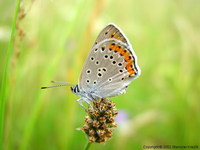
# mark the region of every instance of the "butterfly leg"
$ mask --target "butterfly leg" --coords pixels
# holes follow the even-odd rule
[[[79,99],[76,101],[80,104],[78,105],[82,105],[80,106],[82,107],[86,110],[85,106],[81,103],[85,101],[91,108],[93,106],[91,105],[89,100],[86,98],[83,97]]]
[[[92,108],[93,108],[91,104],[89,99],[85,98],[83,98],[84,101]]]
[[[82,103],[84,101],[83,98],[79,98],[81,99],[76,100],[80,106],[84,108],[86,111],[86,109]]]

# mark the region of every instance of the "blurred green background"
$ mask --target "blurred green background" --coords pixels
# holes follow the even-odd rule
[[[114,101],[119,111],[124,113],[125,117],[119,123],[111,140],[104,144],[92,144],[91,149],[99,150],[103,149],[108,150],[112,149],[119,150],[137,150],[144,149],[143,145],[196,145],[200,146],[200,100],[200,29],[200,1],[196,0],[165,0],[161,1],[157,0],[146,1],[132,0],[115,1],[111,0],[34,0],[21,2],[16,25],[17,26],[10,53],[7,54],[10,36],[12,24],[15,20],[17,1],[5,0],[0,2],[0,64],[1,92],[1,125],[3,125],[1,137],[3,141],[2,145],[4,150],[52,150],[83,149],[87,141],[83,132],[75,130],[84,124],[85,111],[76,103],[77,96],[73,95],[68,88],[55,88],[41,91],[40,87],[51,85],[49,81],[53,80],[77,83],[80,72],[88,53],[98,34],[109,22],[113,22],[121,28],[129,39],[138,57],[139,65],[142,71],[141,76],[132,82],[128,89],[127,93],[110,99]],[[6,79],[2,74],[7,70]],[[7,69],[5,67],[8,62]]]

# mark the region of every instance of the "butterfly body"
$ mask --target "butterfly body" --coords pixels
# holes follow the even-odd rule
[[[83,68],[80,76],[78,85],[74,86],[72,90],[75,94],[81,97],[78,101],[80,105],[83,105],[79,102],[84,101],[88,102],[96,100],[100,98],[104,98],[113,97],[125,93],[128,86],[133,79],[139,76],[140,70],[137,64],[137,58],[128,40],[120,29],[115,25],[111,23],[106,26],[100,33],[95,42],[87,58]]]

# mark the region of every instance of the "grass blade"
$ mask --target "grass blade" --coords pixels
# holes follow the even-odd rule
[[[21,0],[18,0],[16,6],[15,13],[14,11],[14,16],[13,20],[11,33],[10,38],[8,45],[6,58],[5,60],[5,64],[3,72],[2,82],[1,86],[0,97],[1,101],[0,102],[0,147],[2,150],[3,146],[3,142],[4,132],[3,133],[4,125],[4,117],[5,107],[6,95],[7,81],[7,77],[8,67],[11,55],[12,49],[12,45],[16,28],[17,19],[20,6],[20,4]]]

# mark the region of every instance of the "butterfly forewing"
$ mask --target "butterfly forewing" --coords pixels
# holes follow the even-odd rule
[[[133,51],[130,46],[128,41],[120,30],[112,24],[110,24],[102,30],[96,40],[97,44],[93,46],[83,68],[79,81],[79,88],[87,93],[92,93],[98,97],[110,97],[115,96],[121,94],[125,90],[127,86],[131,81],[133,79],[139,75],[139,69],[137,65],[136,58]],[[114,38],[109,36],[114,34]]]
[[[124,35],[123,34],[118,27],[115,26],[117,25],[112,24],[108,24],[99,34],[95,42],[94,46],[98,44],[100,42],[106,39],[116,39],[122,41],[124,43],[128,44],[128,42]]]

